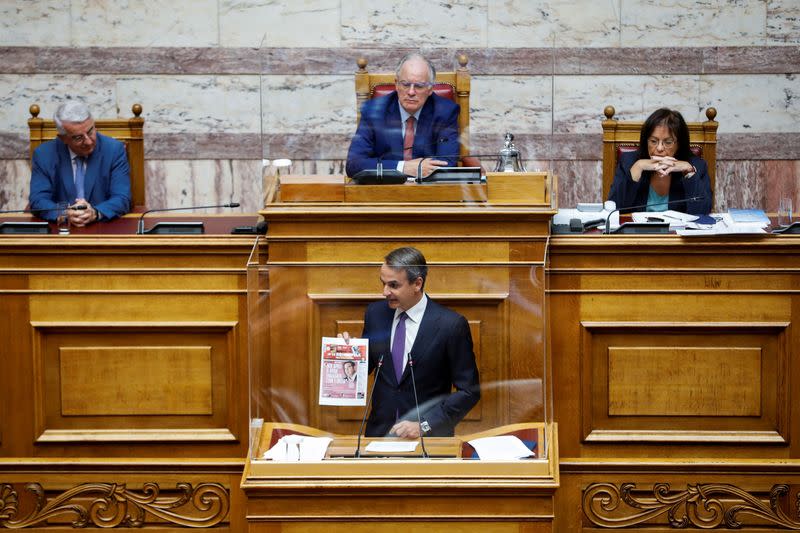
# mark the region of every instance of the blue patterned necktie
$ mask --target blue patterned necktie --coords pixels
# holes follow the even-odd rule
[[[406,331],[405,321],[409,316],[404,312],[398,316],[398,323],[395,330],[394,341],[392,345],[391,353],[397,381],[399,384],[403,374],[404,368],[403,362],[404,362]]]
[[[75,157],[75,177],[76,199],[81,198],[85,198],[85,157]]]

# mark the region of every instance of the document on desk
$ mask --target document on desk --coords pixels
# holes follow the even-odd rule
[[[677,229],[676,233],[682,236],[704,236],[715,235],[738,234],[765,234],[766,232],[763,221],[751,222],[736,222],[730,213],[715,215],[711,215],[717,222],[712,225],[706,225],[691,223],[687,224],[686,227]]]
[[[516,460],[536,455],[517,437],[512,435],[506,435],[502,436],[488,437],[470,440],[469,443],[475,450],[481,460]]]
[[[298,435],[287,435],[280,438],[274,446],[264,453],[262,458],[278,462],[298,462],[321,461],[325,456],[332,439],[328,437],[313,437]]]
[[[688,214],[672,210],[657,212],[635,212],[631,214],[632,220],[637,223],[660,222],[665,222],[670,224],[670,230],[674,231],[680,228],[686,227],[690,223],[695,222],[699,217],[695,215]]]
[[[419,442],[415,440],[413,441],[372,441],[366,446],[365,451],[372,453],[409,453],[415,451],[419,443]]]

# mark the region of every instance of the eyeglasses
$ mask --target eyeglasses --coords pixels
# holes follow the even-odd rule
[[[412,86],[416,90],[422,90],[428,88],[433,87],[434,84],[430,82],[417,82],[399,81],[397,84],[405,90],[409,90]]]
[[[94,124],[88,131],[82,134],[74,135],[70,137],[72,141],[80,145],[85,144],[89,139],[93,137],[95,130]]]
[[[648,141],[648,145],[653,148],[656,148],[660,142],[664,147],[664,148],[669,149],[673,147],[677,142],[673,139],[669,138],[664,140],[654,138],[650,138]]]

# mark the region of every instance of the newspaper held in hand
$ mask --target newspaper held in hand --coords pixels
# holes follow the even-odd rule
[[[321,359],[319,397],[319,405],[352,406],[366,406],[366,393],[368,374],[368,339],[351,338],[347,344],[342,338],[332,337],[323,337],[321,345]]]

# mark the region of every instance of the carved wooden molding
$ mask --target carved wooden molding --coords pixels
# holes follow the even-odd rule
[[[618,486],[608,483],[595,483],[584,489],[582,506],[584,514],[593,525],[602,528],[624,528],[648,522],[662,515],[667,515],[665,524],[674,529],[695,528],[717,528],[738,529],[742,527],[745,517],[750,516],[788,530],[800,530],[800,493],[794,503],[795,517],[788,516],[779,504],[780,499],[787,496],[790,490],[788,485],[782,484],[773,486],[769,494],[769,503],[733,485],[716,483],[688,485],[685,491],[671,491],[669,483],[653,484],[652,495],[633,496],[636,485],[632,483],[624,483]]]
[[[144,527],[149,514],[173,526],[192,528],[205,528],[217,525],[227,516],[230,505],[230,494],[226,488],[216,483],[203,483],[194,488],[190,483],[178,483],[176,487],[179,495],[158,497],[161,490],[157,483],[145,483],[141,492],[134,492],[127,489],[125,484],[103,483],[85,483],[72,488],[48,501],[42,486],[37,483],[26,484],[26,490],[34,495],[36,502],[20,506],[20,497],[12,484],[0,484],[0,528],[17,529],[39,526],[53,518],[66,515],[73,519],[71,526],[77,528]],[[19,507],[34,507],[26,517],[17,518]],[[91,498],[91,504],[83,503]]]

